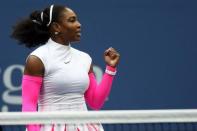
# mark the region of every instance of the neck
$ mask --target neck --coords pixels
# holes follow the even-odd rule
[[[64,39],[63,39],[59,37],[51,37],[51,39],[57,43],[68,46],[69,44],[69,42]]]

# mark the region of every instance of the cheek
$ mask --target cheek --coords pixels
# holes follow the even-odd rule
[[[66,27],[67,29],[67,30],[72,32],[73,31],[75,30],[76,26],[77,25],[73,23],[69,23],[69,25],[68,23]]]
[[[62,31],[64,34],[68,36],[73,34],[73,31],[74,33],[73,27],[67,26],[68,27],[64,27]]]
[[[67,24],[67,25],[62,27],[61,32],[62,30],[62,35],[69,40],[71,40],[71,41],[75,39],[76,35],[76,32],[74,24]]]

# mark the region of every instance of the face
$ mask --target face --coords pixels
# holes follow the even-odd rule
[[[66,42],[70,42],[79,41],[81,36],[81,25],[78,20],[76,15],[71,9],[67,8],[65,8],[65,9],[62,13],[60,20],[58,21],[59,35],[60,33],[59,37]]]

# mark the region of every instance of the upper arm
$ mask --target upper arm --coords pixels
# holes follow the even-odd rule
[[[24,71],[25,76],[26,75],[39,76],[43,77],[44,75],[44,66],[41,60],[37,57],[33,55],[30,55],[27,60],[26,63]]]

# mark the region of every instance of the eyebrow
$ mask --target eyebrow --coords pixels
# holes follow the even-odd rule
[[[76,16],[71,16],[66,19],[77,18],[77,16]]]

